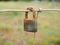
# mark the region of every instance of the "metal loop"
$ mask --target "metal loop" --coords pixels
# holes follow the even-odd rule
[[[30,10],[33,14],[33,19],[35,19],[36,12],[32,7],[28,7],[30,8],[27,8],[27,10]],[[28,18],[28,12],[29,11],[25,12],[25,18]]]

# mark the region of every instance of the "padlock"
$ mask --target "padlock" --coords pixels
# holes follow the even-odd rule
[[[33,13],[33,19],[28,19],[28,12],[25,12],[24,24],[24,31],[31,32],[37,32],[37,24],[36,15],[36,11],[31,7],[26,9],[29,10]]]

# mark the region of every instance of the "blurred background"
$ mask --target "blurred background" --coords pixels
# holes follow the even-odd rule
[[[38,13],[37,25],[38,31],[36,32],[35,39],[34,38],[34,33],[29,32],[25,32],[24,29],[24,25],[23,27],[24,22],[24,18],[25,12],[0,12],[0,45],[60,45],[60,12],[54,11],[43,11]],[[36,9],[40,8],[51,9],[60,9],[60,0],[0,0],[0,10],[5,9],[15,9],[22,10],[26,10],[27,7],[32,7]],[[32,16],[31,15],[33,14],[29,12],[30,19]]]
[[[49,1],[53,2],[51,1],[59,2],[60,0],[0,0],[1,1],[24,1],[22,2],[27,1],[25,2],[29,1],[27,2],[34,1]]]

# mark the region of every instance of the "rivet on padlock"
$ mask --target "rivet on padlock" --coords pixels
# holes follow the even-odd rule
[[[25,12],[24,24],[24,31],[31,32],[37,32],[37,26],[36,15],[36,11],[32,8],[31,7],[26,9],[29,10],[33,13],[33,19],[28,19],[28,12]]]

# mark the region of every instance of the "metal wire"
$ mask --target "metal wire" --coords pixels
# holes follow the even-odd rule
[[[4,10],[0,10],[0,12],[27,12],[25,11],[31,12],[28,10],[23,10],[11,9],[2,9]],[[60,13],[60,9],[46,9],[38,8],[40,9],[36,10],[37,12],[44,11],[59,11]]]
[[[39,11],[60,11],[60,9],[45,9],[39,8]]]
[[[34,36],[33,45],[37,44],[35,42],[36,39],[35,38],[36,32],[34,32]]]
[[[10,9],[2,9],[4,10],[0,10],[0,12],[24,12],[28,11],[29,13],[29,10],[22,10]]]

